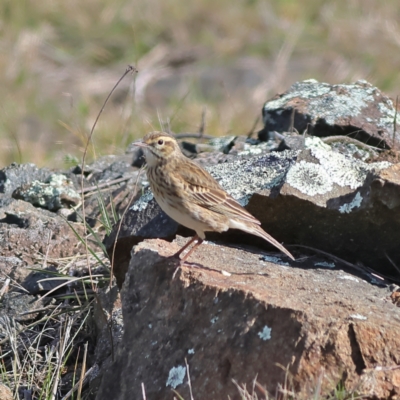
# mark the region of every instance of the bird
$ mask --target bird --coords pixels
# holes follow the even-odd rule
[[[177,141],[171,134],[155,131],[146,134],[141,141],[133,143],[138,147],[142,148],[147,165],[146,174],[153,194],[159,206],[167,215],[180,224],[197,232],[174,256],[179,258],[182,253],[194,242],[194,246],[181,258],[181,262],[186,260],[189,256],[205,239],[205,233],[210,231],[221,232],[227,231],[229,228],[238,229],[262,238],[277,248],[294,261],[293,255],[281,244],[261,228],[261,223],[224,190],[216,180],[207,171],[183,154]]]

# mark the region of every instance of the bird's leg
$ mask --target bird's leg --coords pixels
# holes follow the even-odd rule
[[[172,257],[179,257],[181,253],[185,250],[195,241],[197,241],[194,246],[190,249],[180,261],[180,264],[176,269],[173,274],[172,279],[174,279],[177,272],[180,268],[181,266],[190,255],[203,241],[197,234],[187,243]]]
[[[200,239],[198,235],[196,234],[193,238],[188,241],[178,252],[173,255],[173,257],[179,258],[179,257],[182,253],[183,252],[196,240]]]
[[[197,247],[200,246],[203,241],[203,239],[202,239],[196,235],[197,237],[197,242],[184,256],[181,260],[181,262],[184,262]]]

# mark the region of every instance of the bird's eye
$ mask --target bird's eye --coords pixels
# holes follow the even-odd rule
[[[164,140],[163,139],[159,139],[158,142],[159,145],[163,145],[164,144]]]

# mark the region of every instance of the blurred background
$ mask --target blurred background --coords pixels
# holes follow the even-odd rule
[[[348,83],[364,78],[394,98],[400,93],[400,0],[304,0],[102,0],[1,0],[0,7],[0,167],[16,162],[28,162],[60,168],[79,162],[91,127],[107,95],[130,64],[138,67],[139,73],[127,75],[112,96],[95,129],[88,156],[89,161],[103,154],[122,154],[129,143],[149,131],[167,127],[174,132],[198,132],[204,110],[207,133],[212,135],[247,134],[260,114],[263,103],[277,93],[285,91],[296,81],[311,78],[331,83]]]

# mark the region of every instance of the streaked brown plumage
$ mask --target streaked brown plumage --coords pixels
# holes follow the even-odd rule
[[[258,236],[266,240],[294,260],[290,252],[260,227],[260,222],[248,212],[221,187],[215,179],[204,169],[183,155],[174,137],[164,132],[153,132],[146,135],[141,142],[135,144],[143,148],[147,164],[147,177],[156,200],[163,211],[180,224],[196,231],[196,235],[176,254],[180,255],[191,243],[197,239],[197,244],[183,257],[184,261],[189,255],[205,238],[205,231],[211,231],[222,232],[232,228],[238,229]]]

